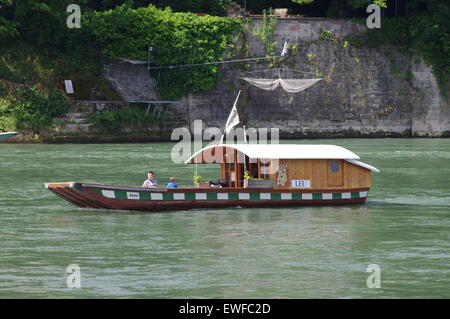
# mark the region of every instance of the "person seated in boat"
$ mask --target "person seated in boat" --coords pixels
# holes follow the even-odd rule
[[[169,180],[170,180],[168,184],[167,183],[167,188],[176,188],[179,186],[176,183],[176,178],[174,177],[170,177]]]
[[[214,188],[218,188],[227,187],[228,185],[225,181],[221,180],[212,180],[214,181],[209,181],[210,185]]]
[[[157,182],[158,181],[154,180],[154,175],[153,171],[149,171],[147,175],[148,178],[144,182],[142,186],[142,187],[149,188],[158,187]]]

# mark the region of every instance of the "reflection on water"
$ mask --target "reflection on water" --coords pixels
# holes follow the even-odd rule
[[[52,298],[56,297],[191,298],[386,298],[449,297],[449,256],[450,196],[449,175],[450,141],[443,139],[418,139],[380,140],[353,139],[343,140],[300,141],[305,143],[337,144],[348,148],[361,156],[361,160],[381,169],[381,174],[374,174],[374,185],[370,192],[367,204],[358,206],[205,210],[158,213],[78,209],[42,188],[43,182],[73,181],[108,183],[123,185],[140,185],[149,169],[155,170],[157,180],[162,180],[174,175],[187,184],[191,183],[194,167],[174,164],[170,161],[171,144],[40,145],[0,145],[1,166],[0,219],[0,297]],[[74,263],[81,266],[81,289],[67,289],[66,284],[66,266]],[[366,287],[367,266],[374,263],[381,265],[381,289],[370,289]],[[217,178],[218,171],[213,164],[200,168],[200,174],[207,179]]]

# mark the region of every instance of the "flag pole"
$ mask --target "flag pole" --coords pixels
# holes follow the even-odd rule
[[[247,140],[246,131],[245,125],[243,125],[244,135],[244,140],[245,144],[247,144]]]
[[[244,135],[244,141],[246,145],[247,143],[247,139],[246,134],[245,125],[243,125]],[[244,175],[247,170],[246,163],[246,156],[244,153]]]
[[[198,166],[197,159],[195,156],[195,174],[197,177],[198,173]]]

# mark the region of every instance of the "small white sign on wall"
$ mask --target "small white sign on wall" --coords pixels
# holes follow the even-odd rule
[[[69,94],[73,94],[74,92],[73,85],[71,80],[66,80],[64,81],[66,93]]]
[[[292,188],[310,188],[310,180],[292,180]]]

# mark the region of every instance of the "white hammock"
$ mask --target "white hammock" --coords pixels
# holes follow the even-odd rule
[[[251,78],[241,77],[246,81],[262,89],[271,91],[274,90],[281,84],[281,87],[287,92],[292,93],[296,93],[304,90],[315,84],[317,82],[324,78],[312,79],[267,79]]]

